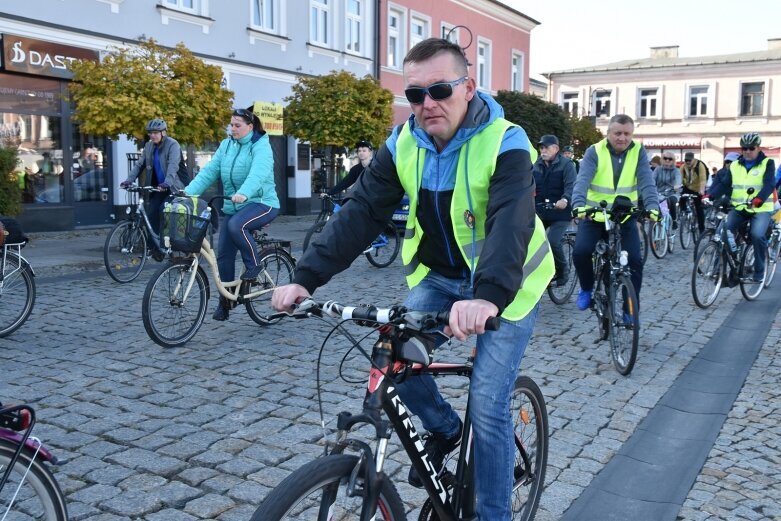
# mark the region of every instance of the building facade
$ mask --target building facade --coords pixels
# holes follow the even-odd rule
[[[430,37],[444,37],[458,43],[464,49],[471,66],[470,75],[475,78],[478,89],[494,94],[501,90],[528,91],[530,32],[539,22],[494,0],[379,0],[380,30],[379,76],[381,85],[394,93],[394,126],[407,120],[411,112],[404,94],[404,80],[402,74],[402,65],[404,57],[410,48],[420,41]]]
[[[711,167],[721,167],[726,152],[740,152],[739,139],[745,132],[759,132],[762,136],[762,149],[778,163],[781,156],[781,39],[768,40],[768,50],[737,54],[686,58],[678,56],[678,46],[652,48],[649,57],[578,69],[547,73],[550,99],[574,115],[591,117],[602,132],[606,132],[609,118],[618,113],[629,114],[635,121],[635,138],[643,143],[651,156],[672,150],[680,161],[686,152],[692,152]]]
[[[181,41],[200,58],[223,69],[225,86],[233,91],[235,107],[246,107],[257,101],[281,104],[299,75],[322,75],[334,70],[346,70],[360,77],[376,73],[378,3],[371,0],[235,0],[228,2],[207,0],[29,0],[22,2],[7,2],[0,16],[3,56],[0,72],[0,144],[19,148],[24,188],[22,223],[28,231],[69,229],[113,222],[125,198],[118,184],[126,178],[129,162],[127,154],[138,150],[135,144],[126,140],[112,141],[80,133],[67,98],[69,79],[66,62],[73,58],[96,59],[113,48],[132,46],[146,38],[153,38],[162,46],[173,47]],[[286,136],[273,136],[276,184],[285,213],[310,213],[313,167],[308,146]],[[209,149],[196,153],[196,161],[201,165],[211,157]]]

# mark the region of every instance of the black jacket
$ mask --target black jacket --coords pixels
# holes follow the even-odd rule
[[[543,221],[571,220],[571,206],[572,190],[575,182],[576,174],[574,162],[558,153],[553,161],[548,164],[540,156],[534,165],[533,172],[536,186],[535,203],[539,205],[544,203],[546,199],[552,204],[563,198],[567,200],[567,207],[562,210],[553,209],[545,210],[538,207],[537,212]]]

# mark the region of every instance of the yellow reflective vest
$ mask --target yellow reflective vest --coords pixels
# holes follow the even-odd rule
[[[498,118],[464,144],[459,153],[454,190],[451,202],[450,215],[455,239],[461,253],[472,274],[477,266],[485,239],[485,227],[489,185],[496,166],[496,162],[504,135],[507,129],[514,125],[503,118]],[[399,179],[410,199],[409,212],[402,249],[402,257],[408,286],[412,288],[422,281],[430,269],[420,262],[417,254],[423,231],[416,217],[418,194],[422,181],[423,156],[427,150],[418,148],[416,140],[409,128],[409,123],[405,123],[399,134],[396,146],[396,166]],[[523,267],[523,279],[521,287],[511,303],[506,307],[501,316],[506,319],[515,321],[523,318],[534,308],[554,274],[554,263],[543,225],[539,218],[535,216],[535,228],[530,241]]]
[[[608,146],[608,139],[604,139],[593,145],[597,154],[597,169],[586,194],[586,205],[590,207],[599,207],[602,200],[607,201],[608,209],[612,208],[612,204],[618,194],[628,197],[632,202],[633,207],[638,205],[637,168],[641,145],[633,140],[634,145],[628,149],[625,157],[625,161],[617,186],[614,182],[614,175],[612,158]],[[594,215],[595,221],[603,221],[604,217],[600,212]]]
[[[734,206],[743,205],[747,205],[744,211],[751,213],[772,212],[774,206],[772,198],[768,197],[760,207],[754,208],[749,204],[750,200],[758,195],[763,185],[763,180],[769,158],[765,157],[761,162],[756,164],[748,171],[743,164],[738,161],[733,161],[730,166],[730,170],[732,178],[732,188],[731,201]],[[754,192],[749,197],[748,188],[754,188]]]

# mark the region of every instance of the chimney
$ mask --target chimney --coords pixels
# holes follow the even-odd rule
[[[768,39],[768,50],[770,51],[777,50],[781,50],[781,38],[774,38],[772,39]]]
[[[650,47],[650,59],[673,58],[678,58],[678,53],[679,45],[670,46]]]

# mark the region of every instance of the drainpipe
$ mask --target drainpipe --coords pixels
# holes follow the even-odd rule
[[[380,78],[380,44],[381,10],[382,0],[378,0],[377,5],[377,11],[375,15],[375,77],[379,82]]]

